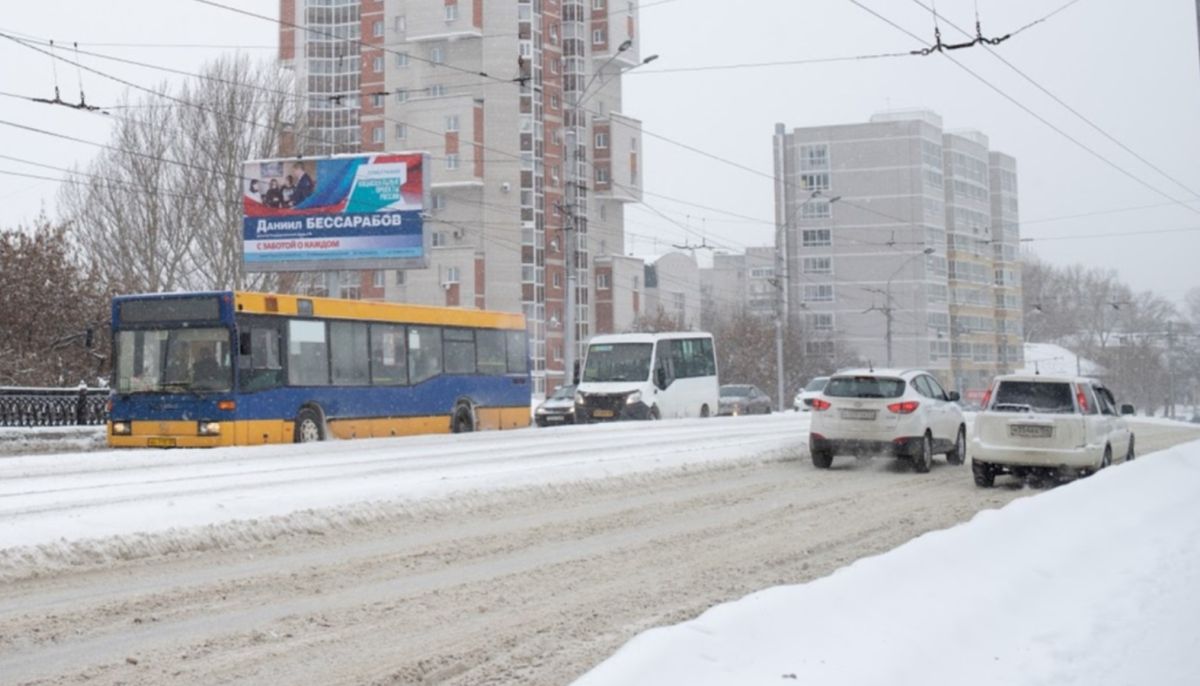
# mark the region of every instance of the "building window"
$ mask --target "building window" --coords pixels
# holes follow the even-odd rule
[[[372,106],[377,108],[384,107],[384,94],[380,93],[373,93],[371,97]]]
[[[446,205],[446,198],[444,194],[436,193],[432,195],[432,203],[433,209],[438,210],[445,209]]]
[[[394,30],[398,32],[404,32],[406,29],[406,15],[397,15],[394,19]]]
[[[382,20],[378,20],[373,22],[372,29],[372,33],[374,37],[384,37],[384,24]]]
[[[394,127],[395,138],[399,140],[405,140],[407,137],[407,128],[406,124],[396,123]]]
[[[383,73],[383,56],[377,56],[372,59],[372,69],[374,73]]]
[[[406,52],[402,52],[400,53],[396,53],[396,58],[395,62],[397,67],[405,67],[409,66],[409,54]]]
[[[381,289],[385,287],[385,272],[381,270],[377,270],[373,272],[373,288]]]
[[[597,289],[605,290],[609,289],[609,273],[598,273],[597,276]]]
[[[402,270],[396,270],[395,273],[395,286],[401,286],[405,285],[406,281],[406,272]]]
[[[558,94],[552,94],[550,99],[551,109],[554,110],[558,110],[560,106],[560,100]]]
[[[802,245],[805,247],[817,247],[832,246],[831,229],[814,229],[812,230],[802,230]]]
[[[445,274],[444,283],[453,284],[459,283],[460,275],[459,267],[455,266],[450,266],[445,268]]]
[[[459,115],[447,115],[445,118],[445,130],[448,132],[457,132],[459,129]]]
[[[439,45],[439,46],[432,46],[429,53],[430,61],[436,64],[442,64],[445,60],[445,48]]]
[[[447,4],[445,7],[445,22],[452,22],[458,19],[458,8],[457,4]]]
[[[810,198],[801,205],[801,218],[806,219],[819,219],[830,218],[832,215],[832,205],[828,200],[822,199]]]
[[[428,87],[428,93],[429,97],[441,97],[446,95],[446,87],[441,84],[435,84]]]
[[[605,0],[592,0],[592,6],[593,10],[603,10],[605,7]]]
[[[806,327],[811,331],[833,331],[834,327],[834,317],[833,313],[809,313],[805,315]]]
[[[561,275],[557,271],[553,273],[552,283],[554,288],[562,288]]]
[[[824,144],[801,146],[799,150],[801,171],[825,171],[829,170],[829,154],[828,145]]]
[[[601,184],[609,183],[609,171],[607,167],[597,167],[595,170],[595,182]]]
[[[834,300],[834,290],[832,284],[811,284],[804,287],[804,300],[808,302],[828,302]]]
[[[378,143],[380,144],[384,142],[384,129],[380,126],[372,128],[372,139],[373,143]]]
[[[606,43],[606,31],[602,27],[597,29],[593,30],[593,37],[592,35],[594,45],[602,45]]]
[[[447,245],[446,232],[436,231],[438,232],[432,232],[431,237],[431,245],[434,247],[442,247]]]
[[[445,161],[447,170],[457,170],[459,167],[459,154],[447,154]]]
[[[832,272],[832,258],[828,256],[820,256],[816,257],[804,257],[802,263],[804,273],[822,274],[827,274]]]
[[[812,191],[826,191],[830,190],[830,175],[827,173],[810,173],[800,175],[800,185],[803,190]]]
[[[595,134],[595,147],[598,149],[608,149],[608,134],[603,132]]]
[[[409,95],[407,89],[397,89],[395,92],[396,99],[398,103],[404,103],[408,101]]]
[[[819,356],[828,357],[834,354],[834,341],[807,341],[805,345],[806,354],[812,356]]]

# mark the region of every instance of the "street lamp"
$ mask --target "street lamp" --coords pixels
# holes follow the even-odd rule
[[[929,247],[903,261],[889,277],[886,282],[884,290],[874,289],[864,289],[869,292],[881,294],[885,297],[885,307],[872,306],[863,312],[881,311],[885,316],[886,324],[885,340],[886,344],[887,367],[891,367],[893,363],[893,302],[891,292],[891,286],[893,281],[908,264],[917,259],[931,255],[935,252],[934,248]]]
[[[582,217],[579,212],[581,183],[579,172],[580,161],[580,133],[586,133],[587,128],[583,121],[583,105],[596,92],[588,92],[607,67],[621,54],[633,46],[632,40],[624,40],[614,53],[598,68],[582,89],[566,91],[569,101],[570,123],[566,131],[567,154],[565,226],[564,225],[566,255],[565,264],[567,288],[564,306],[564,344],[563,367],[564,383],[572,383],[576,358],[577,316],[577,270],[579,221]],[[654,61],[660,56],[654,54],[629,67],[617,72],[626,72]]]

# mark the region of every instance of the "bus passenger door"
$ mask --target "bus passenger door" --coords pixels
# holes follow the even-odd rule
[[[652,382],[654,391],[652,404],[657,407],[661,418],[675,417],[678,410],[677,403],[673,402],[672,387],[675,381],[671,360],[672,350],[672,340],[660,340],[656,343],[652,378]]]

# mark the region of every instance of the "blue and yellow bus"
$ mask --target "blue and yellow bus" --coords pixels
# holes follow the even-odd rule
[[[521,314],[250,292],[199,292],[114,297],[112,308],[114,366],[108,435],[110,446],[192,447],[318,441],[330,434],[339,438],[378,437],[525,427],[530,423],[530,383],[525,319]]]

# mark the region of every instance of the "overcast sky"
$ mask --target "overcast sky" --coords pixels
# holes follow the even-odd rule
[[[1163,177],[1080,120],[982,48],[954,53],[961,63],[1066,134],[1059,133],[940,55],[729,70],[662,73],[666,69],[891,53],[920,47],[908,36],[846,0],[662,0],[641,12],[643,55],[658,53],[661,59],[626,76],[626,112],[644,121],[645,190],[762,220],[753,222],[647,195],[647,206],[628,212],[631,248],[640,255],[663,251],[670,243],[701,240],[731,247],[769,244],[773,239],[773,191],[771,179],[698,155],[648,134],[658,134],[769,175],[772,169],[771,135],[776,121],[794,127],[858,122],[887,109],[929,108],[941,114],[947,129],[978,129],[989,136],[993,147],[1018,159],[1022,231],[1035,253],[1058,264],[1081,263],[1113,267],[1136,289],[1151,289],[1175,301],[1200,282],[1200,230],[1100,238],[1081,237],[1200,227],[1200,63],[1195,0],[1083,0],[993,49],[1100,128],[1186,186]],[[220,48],[146,47],[145,43],[240,45],[255,55],[271,55],[278,26],[186,0],[44,1],[6,4],[0,30],[57,40],[68,55],[71,46],[193,70]],[[0,96],[0,119],[96,141],[106,141],[108,124],[103,116],[36,105]],[[54,165],[85,164],[95,149],[0,125],[0,153]],[[6,66],[0,92],[50,97],[55,82],[49,59],[0,40],[0,58]],[[27,221],[43,206],[53,215],[56,183],[0,175],[0,227]],[[1005,34],[1065,4],[1067,0],[977,0],[985,35]],[[859,0],[909,30],[932,41],[933,17],[910,0]],[[89,103],[116,103],[124,87],[84,73],[83,84]],[[85,62],[144,85],[162,80],[162,73],[87,58]],[[937,10],[962,27],[973,26],[976,0],[940,0]],[[79,81],[74,68],[59,66],[57,78],[65,100],[78,99]],[[278,0],[238,0],[237,6],[275,16]],[[58,176],[57,172],[0,158],[0,169]],[[1071,136],[1123,170],[1128,176],[1067,139]],[[962,38],[943,23],[947,41]],[[642,236],[662,236],[657,246]],[[1063,216],[1103,212],[1070,220]],[[693,227],[689,237],[676,223]]]

